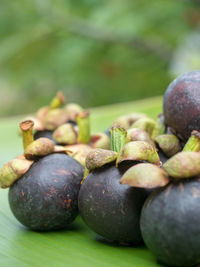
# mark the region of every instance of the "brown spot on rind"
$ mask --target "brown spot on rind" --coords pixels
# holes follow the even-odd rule
[[[69,171],[64,169],[61,169],[57,170],[58,171],[51,173],[54,175],[69,175],[72,173]]]
[[[167,188],[165,194],[166,199],[167,198],[173,186],[171,183]]]
[[[50,188],[50,193],[53,194],[57,194],[57,190],[52,186]]]
[[[71,199],[66,199],[67,205],[67,209],[70,209],[71,211]]]
[[[200,192],[198,188],[193,187],[192,190],[192,194],[194,198],[199,198],[200,196]]]
[[[183,194],[184,190],[184,186],[182,182],[180,182],[179,185],[180,190]]]

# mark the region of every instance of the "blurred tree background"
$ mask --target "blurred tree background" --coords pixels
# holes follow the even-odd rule
[[[158,95],[162,95],[170,81],[178,74],[188,70],[200,68],[200,39],[199,35],[200,9],[200,4],[198,0],[155,0],[151,1],[145,0],[40,0],[20,0],[16,1],[0,0],[0,116],[32,112],[42,105],[47,104],[58,90],[64,90],[68,102],[76,101],[85,106],[94,106],[127,101]]]

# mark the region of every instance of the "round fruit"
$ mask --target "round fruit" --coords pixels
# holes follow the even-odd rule
[[[119,165],[117,169],[113,163],[94,170],[87,176],[81,188],[79,195],[79,210],[82,217],[86,224],[94,231],[109,241],[116,242],[123,244],[138,243],[142,240],[139,226],[140,212],[147,195],[145,189],[133,188],[127,185],[121,185],[120,180],[125,171],[131,166],[133,165],[133,162],[127,162]]]
[[[165,123],[184,141],[185,141],[189,138],[192,131],[196,130],[200,131],[200,71],[189,72],[184,74],[180,76],[171,83],[167,89],[164,96],[164,107],[163,105],[165,119]]]
[[[78,212],[78,193],[80,188],[80,184],[83,177],[83,168],[77,161],[65,154],[51,154],[36,161],[26,173],[10,187],[9,194],[9,202],[11,210],[17,219],[24,225],[34,230],[44,231],[65,228],[74,220]]]
[[[194,266],[200,262],[200,249],[199,251],[200,243],[200,181],[197,179],[191,178],[193,179],[187,179],[174,183],[172,183],[161,189],[155,191],[148,197],[142,210],[141,221],[141,230],[144,241],[147,246],[156,256],[159,262],[172,266]]]

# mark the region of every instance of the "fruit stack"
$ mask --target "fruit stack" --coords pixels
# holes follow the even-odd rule
[[[160,263],[170,266],[194,266],[200,263],[200,113],[200,71],[194,71],[180,76],[169,85],[164,96],[163,113],[159,115],[156,122],[143,113],[134,113],[121,116],[114,121],[108,130],[103,133],[91,134],[90,129],[89,112],[78,105],[73,103],[62,107],[65,103],[65,98],[60,91],[48,106],[42,108],[32,117],[27,119],[20,123],[20,131],[23,140],[24,154],[5,164],[0,171],[0,188],[9,188],[9,203],[14,216],[25,226],[36,231],[48,231],[66,228],[76,217],[79,213],[85,223],[96,233],[102,236],[106,241],[121,245],[132,245],[136,246],[144,242],[147,247],[154,253]]]

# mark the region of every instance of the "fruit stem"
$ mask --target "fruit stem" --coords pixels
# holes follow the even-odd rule
[[[184,147],[183,150],[185,152],[199,152],[200,150],[200,132],[196,131],[192,131],[191,135]]]
[[[85,144],[86,144],[90,143],[91,139],[90,130],[90,124],[89,111],[86,110],[86,111],[81,112],[76,115],[76,122],[78,126],[78,143]]]
[[[116,125],[116,126],[111,127],[110,132],[111,145],[111,149],[112,151],[120,153],[122,149],[125,145],[127,142],[127,131],[123,128],[119,126]]]
[[[33,134],[33,130],[34,122],[31,120],[27,120],[20,123],[20,128],[22,132],[23,144],[24,150],[26,149],[28,145],[29,145],[34,141]]]
[[[52,100],[49,107],[51,109],[55,109],[61,107],[65,102],[65,97],[61,91],[60,90],[57,94]]]

